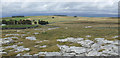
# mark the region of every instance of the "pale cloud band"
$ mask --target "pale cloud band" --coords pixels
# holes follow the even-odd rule
[[[114,2],[118,2],[120,0],[2,0],[2,2],[112,2],[110,3]]]
[[[3,0],[1,1],[2,5],[2,12],[4,16],[7,15],[12,15],[27,14],[33,14],[48,13],[74,13],[89,14],[115,14],[113,15],[118,14],[118,4],[119,0]]]

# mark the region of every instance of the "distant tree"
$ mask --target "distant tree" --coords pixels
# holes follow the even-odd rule
[[[33,22],[35,21],[34,19]]]
[[[22,24],[22,20],[21,18],[18,22],[18,24]]]
[[[17,22],[19,21],[15,20],[15,24],[17,24]]]
[[[76,17],[78,16],[73,16]]]
[[[46,24],[49,24],[47,20]]]
[[[42,21],[38,20],[38,24],[41,24],[41,22]]]
[[[6,20],[2,20],[2,24],[7,24],[7,21]]]
[[[34,23],[35,24],[37,24],[36,20]]]
[[[48,21],[44,21],[40,20],[42,21],[38,20],[38,24],[39,24],[43,25],[48,24]]]
[[[56,17],[51,17],[54,19]]]
[[[21,24],[22,22],[22,24],[26,24],[26,20],[22,20]]]
[[[13,25],[15,21],[11,19],[8,21],[9,25]]]
[[[26,20],[26,23],[30,25],[32,24],[32,21],[28,20]]]

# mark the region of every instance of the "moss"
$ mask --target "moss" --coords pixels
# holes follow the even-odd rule
[[[120,40],[120,37],[116,38],[114,39]]]
[[[19,40],[16,38],[11,38],[14,40]]]
[[[38,53],[38,51],[34,51],[30,52],[30,55],[33,55]]]
[[[8,49],[4,49],[7,50],[11,50],[15,48],[6,48]]]
[[[107,40],[113,41],[117,40],[114,38],[107,38]]]
[[[66,36],[61,36],[59,37],[55,38],[57,39],[64,39],[68,37]]]
[[[41,50],[43,52],[59,52],[60,50],[58,46],[57,45],[53,45],[55,46],[47,47]]]
[[[25,44],[18,44],[18,46],[23,46]]]
[[[102,49],[97,52],[101,52],[105,50],[106,49]]]
[[[69,42],[58,42],[59,45],[63,45],[72,46],[82,47],[82,45],[77,43]]]
[[[47,34],[47,32],[42,32],[42,34]]]

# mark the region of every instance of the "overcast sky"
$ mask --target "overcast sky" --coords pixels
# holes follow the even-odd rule
[[[1,0],[2,6],[2,16],[4,17],[16,15],[27,15],[25,16],[34,15],[39,15],[51,13],[57,13],[57,14],[61,13],[65,14],[63,13],[72,14],[80,14],[80,15],[84,14],[88,15],[86,14],[103,14],[108,15],[106,14],[111,15],[117,15],[118,13],[118,1],[120,0],[83,0],[85,1],[79,0],[51,0],[53,1],[49,0],[16,0],[18,1],[14,0],[3,0],[2,2]]]

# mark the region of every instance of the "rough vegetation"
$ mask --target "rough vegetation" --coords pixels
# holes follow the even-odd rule
[[[113,41],[118,40],[118,19],[109,18],[105,17],[107,18],[97,18],[81,17],[76,17],[60,16],[27,16],[30,18],[38,21],[39,19],[42,20],[50,22],[50,24],[46,25],[39,25],[39,27],[31,29],[27,29],[17,30],[19,29],[11,30],[13,29],[9,30],[2,30],[2,39],[9,37],[17,37],[20,39],[15,40],[14,44],[12,43],[9,44],[13,45],[24,46],[25,48],[29,48],[30,50],[26,52],[25,51],[23,52],[19,52],[15,53],[13,48],[13,51],[11,52],[7,52],[7,54],[2,54],[5,56],[12,55],[16,55],[20,54],[24,55],[25,53],[25,56],[28,52],[31,55],[38,54],[36,53],[43,52],[59,52],[61,51],[59,47],[58,48],[57,44],[61,45],[74,46],[78,47],[82,47],[82,45],[77,43],[69,42],[62,42],[62,43],[57,41],[57,39],[64,39],[68,37],[79,38],[84,38],[84,40],[87,40],[88,39],[92,41],[97,42],[95,39],[96,38],[105,38],[107,40]],[[30,40],[24,38],[28,37],[32,37],[32,36],[36,37],[36,40]],[[4,47],[4,48],[8,46],[7,44],[2,46]],[[8,49],[4,51],[7,51],[12,50],[11,48]],[[101,49],[101,50],[98,51],[100,52],[105,51],[103,50],[105,49]],[[11,34],[13,35],[6,36],[6,34]],[[18,42],[23,42],[22,44],[18,44]],[[14,35],[17,34],[19,35]],[[55,18],[52,18],[53,17]]]

